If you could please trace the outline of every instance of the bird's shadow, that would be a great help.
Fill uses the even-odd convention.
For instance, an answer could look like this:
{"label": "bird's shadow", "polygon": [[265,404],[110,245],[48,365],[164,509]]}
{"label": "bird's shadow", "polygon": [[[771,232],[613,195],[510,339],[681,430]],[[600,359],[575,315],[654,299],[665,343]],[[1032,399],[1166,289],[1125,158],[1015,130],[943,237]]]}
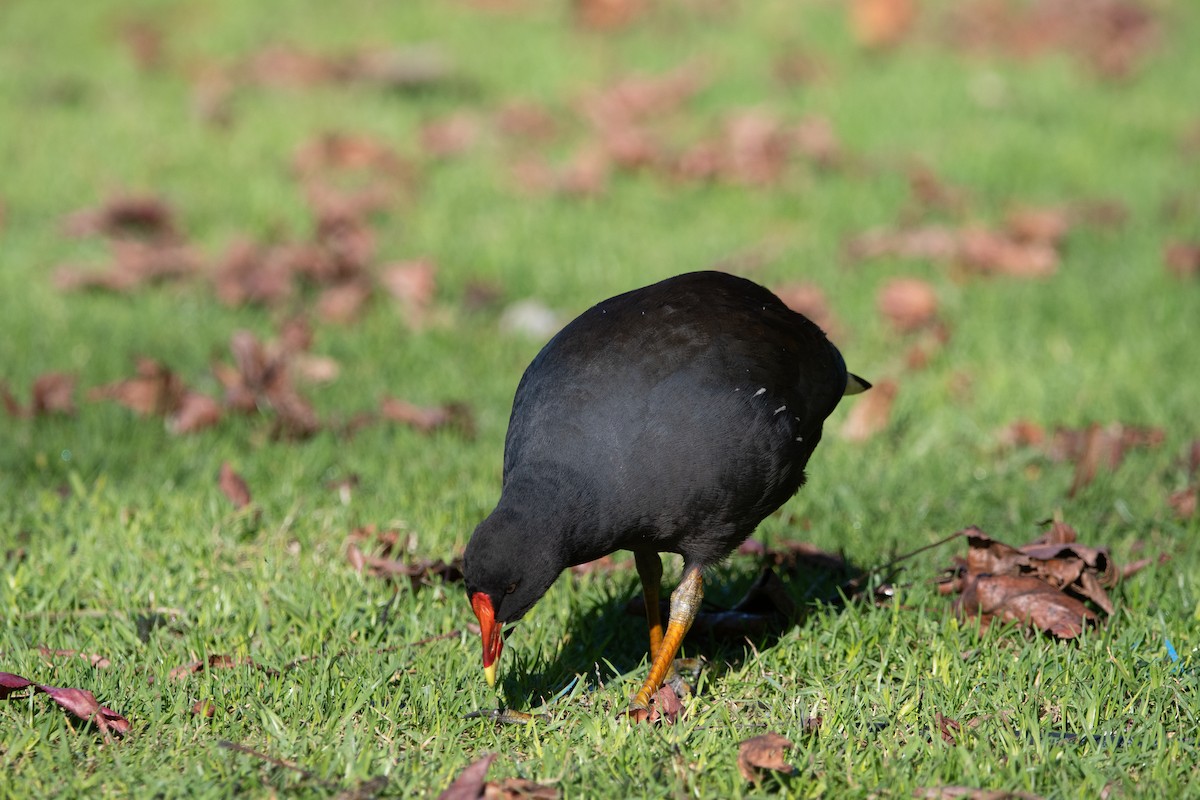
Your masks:
{"label": "bird's shadow", "polygon": [[[702,657],[707,682],[740,667],[749,658],[776,645],[793,628],[806,626],[814,614],[837,613],[842,609],[852,580],[864,571],[847,561],[836,565],[816,563],[766,564],[755,558],[736,557],[705,573],[705,602],[697,623],[685,638],[683,650],[689,657]],[[640,584],[634,570],[620,571],[604,581],[604,596],[572,614],[561,645],[554,654],[515,652],[502,681],[505,696],[515,708],[541,708],[581,677],[586,690],[599,688],[632,672],[628,679],[631,694],[640,684],[642,670],[648,669],[648,633]],[[663,583],[662,619],[667,620],[667,598],[673,587],[669,580]]]}

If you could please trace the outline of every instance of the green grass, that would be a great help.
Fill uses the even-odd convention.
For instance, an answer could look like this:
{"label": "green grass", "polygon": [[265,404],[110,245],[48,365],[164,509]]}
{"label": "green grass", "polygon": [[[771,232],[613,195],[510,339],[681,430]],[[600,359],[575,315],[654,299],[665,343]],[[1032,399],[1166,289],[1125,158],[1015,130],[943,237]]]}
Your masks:
{"label": "green grass", "polygon": [[[130,737],[111,743],[60,713],[44,695],[0,703],[1,796],[326,796],[386,774],[388,796],[434,796],[483,752],[500,752],[489,777],[520,776],[560,786],[565,797],[911,796],[915,787],[961,785],[1034,792],[1049,797],[1182,796],[1198,777],[1197,647],[1200,642],[1198,521],[1178,521],[1165,499],[1187,483],[1180,458],[1198,431],[1200,284],[1170,278],[1161,263],[1164,242],[1196,237],[1200,164],[1178,144],[1198,120],[1200,11],[1190,3],[1156,3],[1163,39],[1134,80],[1105,84],[1063,55],[1024,62],[958,55],[926,31],[891,55],[861,55],[833,2],[665,3],[629,32],[599,36],[574,29],[564,4],[531,0],[514,13],[474,11],[471,3],[186,3],[12,2],[0,6],[0,376],[22,395],[43,371],[72,370],[84,389],[130,375],[136,354],[158,357],[200,390],[218,391],[208,366],[238,327],[269,333],[279,314],[221,305],[202,284],[169,285],[124,296],[58,293],[49,278],[56,263],[102,260],[101,245],[60,235],[62,216],[123,189],[161,191],[179,210],[187,235],[214,256],[238,233],[304,235],[310,221],[288,163],[297,145],[326,130],[374,134],[416,160],[419,124],[459,108],[489,110],[514,97],[544,101],[568,120],[575,97],[626,72],[657,73],[697,59],[710,79],[683,116],[698,132],[735,107],[764,106],[787,118],[823,114],[864,168],[829,173],[802,168],[774,189],[666,183],[651,176],[621,176],[595,200],[525,196],[512,190],[503,149],[486,143],[455,162],[425,165],[418,193],[379,225],[380,261],[430,255],[438,262],[441,323],[413,333],[383,300],[353,326],[318,325],[315,350],[341,362],[340,379],[309,392],[323,415],[345,418],[389,393],[424,404],[465,399],[477,413],[477,439],[376,425],[347,440],[326,432],[303,444],[270,441],[258,420],[228,419],[216,430],[179,438],[111,403],[82,402],[76,418],[0,419],[0,668],[46,684],[87,688],[134,723]],[[684,649],[711,661],[677,726],[632,728],[619,714],[645,666],[643,623],[621,612],[636,583],[633,572],[562,578],[507,642],[498,699],[481,679],[477,636],[452,633],[472,619],[459,585],[411,588],[356,574],[343,556],[347,533],[366,523],[414,532],[418,556],[452,557],[498,496],[502,444],[513,388],[540,341],[498,333],[496,313],[459,310],[468,282],[483,279],[572,315],[607,295],[760,248],[770,255],[752,276],[769,285],[803,279],[822,285],[846,331],[839,342],[852,368],[871,379],[900,376],[901,389],[889,429],[860,445],[836,436],[847,409],[836,411],[802,493],[759,531],[767,539],[802,538],[870,566],[971,524],[1018,544],[1056,513],[1125,562],[1135,550],[1172,557],[1116,589],[1117,616],[1075,644],[957,624],[930,583],[955,546],[913,560],[894,605],[818,611],[781,637],[733,644],[691,639]],[[1059,273],[1047,281],[961,279],[925,262],[842,263],[844,237],[893,220],[908,201],[903,166],[916,158],[971,192],[973,216],[993,222],[1011,205],[1116,198],[1130,211],[1122,229],[1073,229]],[[280,41],[331,53],[369,45],[438,42],[471,84],[469,91],[392,95],[366,86],[238,90],[227,130],[196,121],[188,75]],[[1167,438],[1069,499],[1072,468],[997,448],[996,431],[1016,419],[1071,425],[1113,421],[1162,427]],[[933,280],[953,338],[924,372],[901,368],[908,345],[876,313],[877,288],[897,274]],[[770,729],[793,739],[796,774],[747,785],[736,770],[737,742]],[[116,34],[131,19],[146,19],[166,30],[167,67],[140,72]],[[502,729],[463,714],[502,703],[528,710],[557,695],[579,673],[583,678],[549,706],[550,721]],[[772,79],[772,62],[794,48],[818,58],[825,77],[797,88]],[[224,460],[246,477],[261,515],[232,511],[215,481]],[[169,679],[171,669],[212,654],[251,658],[256,665]],[[708,597],[733,600],[755,574],[747,559],[732,559]],[[301,765],[315,778],[218,746],[225,739]],[[38,645],[105,655],[109,667],[38,655]],[[943,744],[934,713],[980,724]],[[971,99],[979,80],[1004,86],[999,108]],[[348,504],[325,484],[353,473],[362,479]],[[211,720],[191,713],[201,700],[218,708]]]}

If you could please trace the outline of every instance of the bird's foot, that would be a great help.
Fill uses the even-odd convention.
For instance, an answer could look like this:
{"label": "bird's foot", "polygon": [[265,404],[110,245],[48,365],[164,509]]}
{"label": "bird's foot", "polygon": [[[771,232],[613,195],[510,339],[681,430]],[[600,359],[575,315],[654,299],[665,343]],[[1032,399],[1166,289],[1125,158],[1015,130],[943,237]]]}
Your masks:
{"label": "bird's foot", "polygon": [[625,713],[627,717],[631,722],[638,723],[645,722],[649,720],[651,712],[647,704],[633,700],[630,704]]}

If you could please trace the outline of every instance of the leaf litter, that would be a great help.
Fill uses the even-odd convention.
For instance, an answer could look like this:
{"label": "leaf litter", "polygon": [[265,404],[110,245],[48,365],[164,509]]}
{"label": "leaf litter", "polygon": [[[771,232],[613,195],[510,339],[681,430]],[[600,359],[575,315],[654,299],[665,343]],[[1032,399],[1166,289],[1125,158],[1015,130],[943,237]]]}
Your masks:
{"label": "leaf litter", "polygon": [[953,609],[961,618],[978,620],[985,629],[994,620],[1013,622],[1042,631],[1060,639],[1075,639],[1087,627],[1114,613],[1115,608],[1106,591],[1148,564],[1149,560],[1121,569],[1112,561],[1107,548],[1079,544],[1075,530],[1065,523],[1054,522],[1046,532],[1024,546],[1014,547],[994,539],[974,526],[958,532],[968,539],[968,551],[966,557],[956,557],[953,564],[938,581],[938,590],[943,595],[957,594]]}
{"label": "leaf litter", "polygon": [[28,688],[35,693],[44,693],[63,709],[79,719],[95,725],[106,736],[123,736],[131,730],[131,724],[125,717],[100,703],[91,691],[75,688],[64,688],[35,683],[21,676],[6,672],[0,672],[0,700],[11,699],[12,693]]}

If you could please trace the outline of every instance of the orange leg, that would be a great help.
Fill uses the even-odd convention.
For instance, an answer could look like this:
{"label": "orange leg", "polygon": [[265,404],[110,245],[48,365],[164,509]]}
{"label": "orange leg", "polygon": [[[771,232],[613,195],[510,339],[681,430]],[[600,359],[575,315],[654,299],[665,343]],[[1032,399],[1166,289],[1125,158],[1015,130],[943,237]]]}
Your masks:
{"label": "orange leg", "polygon": [[[653,658],[649,675],[630,703],[629,714],[640,719],[648,713],[650,701],[672,672],[674,660],[683,639],[698,613],[703,596],[703,578],[700,568],[689,568],[685,572],[680,584],[671,595],[671,609],[668,625],[657,652],[653,652]],[[651,628],[652,646],[654,634]]]}
{"label": "orange leg", "polygon": [[652,662],[660,648],[663,640],[663,629],[659,605],[662,570],[661,560],[658,554],[654,552],[647,553],[638,551],[635,555],[635,564],[641,581],[646,608],[646,613],[649,630],[650,648],[650,657]]}

